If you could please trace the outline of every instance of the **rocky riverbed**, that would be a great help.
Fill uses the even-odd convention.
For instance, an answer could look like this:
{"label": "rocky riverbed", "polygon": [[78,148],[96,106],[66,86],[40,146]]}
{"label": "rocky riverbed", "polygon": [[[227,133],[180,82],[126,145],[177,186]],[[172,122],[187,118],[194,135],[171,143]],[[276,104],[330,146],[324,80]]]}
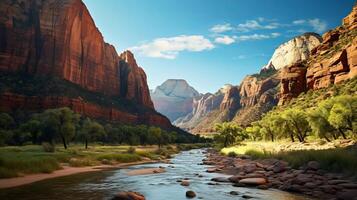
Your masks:
{"label": "rocky riverbed", "polygon": [[270,188],[274,188],[285,191],[308,195],[320,199],[334,199],[349,200],[357,199],[357,182],[341,174],[330,173],[320,169],[320,164],[315,161],[311,161],[302,166],[298,169],[293,169],[287,162],[275,159],[252,160],[249,156],[243,155],[239,155],[235,157],[230,157],[222,155],[218,152],[212,149],[206,151],[207,158],[200,164],[213,166],[207,169],[207,172],[212,173],[216,173],[218,172],[231,175],[230,177],[217,177],[212,179],[212,181],[219,182],[228,182],[237,187],[252,187],[264,190]]}

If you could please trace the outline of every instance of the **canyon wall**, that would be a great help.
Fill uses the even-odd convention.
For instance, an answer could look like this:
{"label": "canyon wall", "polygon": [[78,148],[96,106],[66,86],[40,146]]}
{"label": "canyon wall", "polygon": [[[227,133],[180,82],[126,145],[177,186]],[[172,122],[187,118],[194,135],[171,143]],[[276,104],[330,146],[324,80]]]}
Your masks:
{"label": "canyon wall", "polygon": [[106,119],[137,123],[148,123],[167,127],[171,126],[167,118],[155,112],[147,84],[145,72],[138,66],[132,53],[127,50],[119,55],[113,46],[105,42],[102,35],[96,26],[88,10],[81,0],[64,0],[60,1],[54,0],[2,0],[0,4],[0,74],[26,74],[30,76],[40,76],[57,77],[70,82],[88,91],[97,94],[102,98],[113,97],[133,102],[138,108],[136,113],[126,113],[117,108],[107,107],[90,102],[86,99],[76,101],[82,97],[68,99],[64,97],[37,97],[31,96],[27,97],[22,94],[15,94],[9,96],[14,90],[2,88],[1,105],[10,104],[9,107],[18,105],[24,108],[29,107],[42,109],[59,106],[68,106],[85,115],[94,117],[99,116]]}

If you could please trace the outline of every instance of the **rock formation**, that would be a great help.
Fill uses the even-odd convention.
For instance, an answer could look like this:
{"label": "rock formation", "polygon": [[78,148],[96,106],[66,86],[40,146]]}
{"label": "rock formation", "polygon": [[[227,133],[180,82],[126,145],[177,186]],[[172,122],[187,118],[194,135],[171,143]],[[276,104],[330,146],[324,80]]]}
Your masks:
{"label": "rock formation", "polygon": [[24,74],[35,77],[39,76],[56,77],[68,81],[89,92],[97,94],[98,98],[117,98],[132,102],[136,113],[129,113],[125,110],[109,106],[105,107],[82,97],[69,98],[61,95],[46,97],[27,96],[23,94],[16,94],[15,90],[8,90],[1,94],[1,104],[3,109],[7,105],[11,108],[20,106],[24,109],[28,108],[41,109],[60,106],[68,106],[81,113],[90,116],[125,122],[154,124],[166,127],[171,126],[169,120],[163,116],[155,112],[146,81],[145,72],[137,64],[132,53],[127,51],[119,56],[113,46],[104,42],[103,37],[97,28],[84,3],[80,0],[65,0],[61,1],[53,0],[44,1],[40,0],[5,0],[0,2],[0,70],[2,74]]}
{"label": "rock formation", "polygon": [[200,94],[184,80],[180,79],[169,79],[155,89],[155,91],[151,93],[151,96],[155,106],[156,110],[168,117],[172,122],[178,118],[186,115],[192,111],[194,98],[200,96]]}
{"label": "rock formation", "polygon": [[315,33],[306,33],[296,37],[282,44],[274,51],[273,55],[267,65],[263,67],[263,71],[272,68],[277,69],[277,70],[291,65],[295,63],[304,61],[308,59],[310,55],[310,51],[321,43],[321,36]]}
{"label": "rock formation", "polygon": [[[315,90],[327,87],[332,84],[337,84],[351,78],[356,77],[357,73],[357,6],[355,5],[351,13],[343,19],[343,25],[325,33],[321,38],[318,34],[312,33],[307,33],[296,37],[278,47],[267,65],[258,74],[247,76],[237,88],[240,92],[237,96],[236,89],[226,92],[230,90],[222,90],[214,95],[208,94],[202,97],[195,106],[192,113],[174,122],[177,126],[182,127],[195,133],[202,133],[213,132],[214,123],[228,121],[233,121],[243,126],[247,126],[252,122],[260,119],[262,114],[271,110],[274,106],[284,104],[296,97],[301,93],[310,90]],[[214,106],[207,106],[206,104],[211,105],[211,100],[214,96],[216,100]],[[204,111],[198,112],[199,108]]]}
{"label": "rock formation", "polygon": [[357,5],[355,5],[352,11],[343,21],[343,25],[327,32],[323,35],[321,44],[312,49],[310,58],[304,63],[290,66],[286,69],[282,70],[281,79],[281,91],[279,103],[280,105],[288,102],[291,98],[299,95],[299,94],[308,90],[314,90],[328,87],[332,84],[337,84],[357,76],[357,71]]}

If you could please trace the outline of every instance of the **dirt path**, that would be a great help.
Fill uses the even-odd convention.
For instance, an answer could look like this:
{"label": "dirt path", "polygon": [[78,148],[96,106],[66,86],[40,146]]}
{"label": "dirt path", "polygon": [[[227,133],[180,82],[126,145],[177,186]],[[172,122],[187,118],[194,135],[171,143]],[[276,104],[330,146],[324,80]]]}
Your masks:
{"label": "dirt path", "polygon": [[79,167],[74,167],[64,166],[63,169],[57,170],[51,173],[47,174],[31,174],[20,177],[8,178],[4,179],[0,179],[0,189],[15,187],[32,183],[39,181],[65,176],[81,173],[90,172],[100,171],[104,170],[115,169],[121,168],[129,166],[142,164],[153,163],[157,162],[158,161],[153,161],[149,160],[151,161],[142,161],[127,163],[123,163],[115,165],[101,165],[97,166]]}

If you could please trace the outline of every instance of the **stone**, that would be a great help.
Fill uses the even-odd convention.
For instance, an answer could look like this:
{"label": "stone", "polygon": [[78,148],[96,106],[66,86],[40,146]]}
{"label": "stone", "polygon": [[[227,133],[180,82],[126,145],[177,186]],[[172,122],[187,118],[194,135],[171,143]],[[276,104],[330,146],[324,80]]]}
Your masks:
{"label": "stone", "polygon": [[307,169],[316,170],[320,169],[320,163],[316,161],[309,161],[307,164]]}
{"label": "stone", "polygon": [[192,198],[196,197],[196,193],[195,192],[190,190],[191,191],[187,191],[186,193],[186,197],[191,198]]}
{"label": "stone", "polygon": [[357,189],[357,184],[355,183],[342,183],[338,185],[341,186],[347,189]]}
{"label": "stone", "polygon": [[230,182],[230,180],[226,177],[214,177],[216,178],[212,178],[211,181],[218,182]]}
{"label": "stone", "polygon": [[239,192],[235,191],[230,191],[230,193],[228,194],[235,195],[239,195]]}
{"label": "stone", "polygon": [[257,188],[260,189],[265,190],[269,189],[269,186],[267,185],[258,185]]}
{"label": "stone", "polygon": [[340,191],[337,195],[337,199],[340,200],[357,200],[357,190],[342,190],[344,191]]}
{"label": "stone", "polygon": [[115,195],[112,199],[113,200],[145,200],[145,197],[141,194],[137,192],[128,191],[126,192],[120,192]]}
{"label": "stone", "polygon": [[187,180],[182,180],[181,183],[182,186],[189,186],[190,184],[191,183]]}
{"label": "stone", "polygon": [[266,182],[268,181],[264,178],[246,178],[241,180],[238,182],[246,185],[260,185],[268,183]]}

